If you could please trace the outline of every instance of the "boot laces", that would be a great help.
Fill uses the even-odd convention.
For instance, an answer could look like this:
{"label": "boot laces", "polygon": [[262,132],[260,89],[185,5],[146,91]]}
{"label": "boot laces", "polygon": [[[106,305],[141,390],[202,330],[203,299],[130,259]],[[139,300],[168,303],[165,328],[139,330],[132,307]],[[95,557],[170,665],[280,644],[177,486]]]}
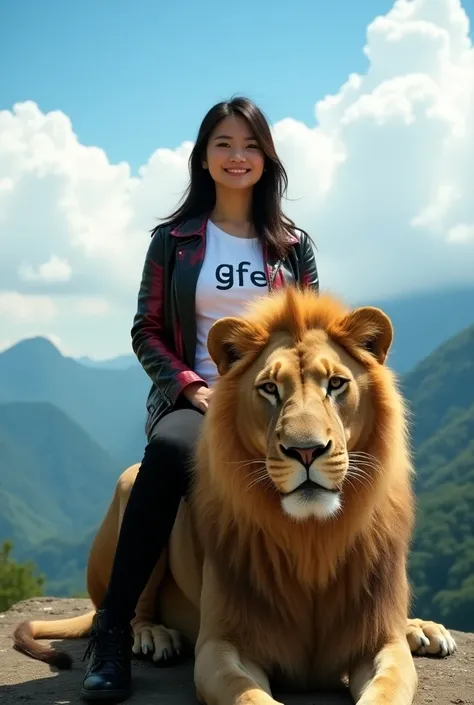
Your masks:
{"label": "boot laces", "polygon": [[93,663],[92,665],[95,666],[100,663],[104,663],[108,662],[117,665],[121,665],[124,660],[124,650],[127,639],[127,636],[123,630],[115,629],[101,630],[93,629],[91,633],[91,637],[83,658],[85,660],[94,654]]}

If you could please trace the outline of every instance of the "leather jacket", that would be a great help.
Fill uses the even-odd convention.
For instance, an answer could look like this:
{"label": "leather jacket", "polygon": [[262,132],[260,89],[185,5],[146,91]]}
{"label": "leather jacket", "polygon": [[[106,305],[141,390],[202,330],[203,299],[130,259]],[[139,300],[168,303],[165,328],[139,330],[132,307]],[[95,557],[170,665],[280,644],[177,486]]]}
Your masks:
{"label": "leather jacket", "polygon": [[[137,309],[131,331],[133,351],[153,383],[146,403],[148,414],[146,433],[165,414],[172,410],[185,386],[197,381],[207,384],[194,371],[197,328],[195,309],[195,295],[198,278],[204,258],[206,242],[206,229],[208,214],[189,220],[177,227],[159,226],[154,232],[145,259],[139,291]],[[290,253],[283,259],[277,259],[264,247],[263,252],[269,291],[292,283],[319,289],[318,271],[313,250],[306,234],[302,232],[299,237],[292,237]]]}

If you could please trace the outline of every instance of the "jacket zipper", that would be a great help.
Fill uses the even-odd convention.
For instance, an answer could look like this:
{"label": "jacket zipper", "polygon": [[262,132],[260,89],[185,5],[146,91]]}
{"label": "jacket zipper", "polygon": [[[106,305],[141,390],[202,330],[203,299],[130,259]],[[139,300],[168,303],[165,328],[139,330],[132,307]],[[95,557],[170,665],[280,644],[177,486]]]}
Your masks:
{"label": "jacket zipper", "polygon": [[271,276],[269,280],[269,291],[273,291],[273,284],[281,264],[281,260],[279,260],[272,268],[272,272]]}

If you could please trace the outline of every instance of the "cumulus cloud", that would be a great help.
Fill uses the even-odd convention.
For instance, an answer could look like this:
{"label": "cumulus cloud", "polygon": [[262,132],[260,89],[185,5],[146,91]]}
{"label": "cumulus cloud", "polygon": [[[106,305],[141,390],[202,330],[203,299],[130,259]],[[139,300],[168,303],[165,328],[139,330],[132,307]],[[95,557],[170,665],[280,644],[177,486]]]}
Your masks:
{"label": "cumulus cloud", "polygon": [[71,277],[71,268],[68,262],[53,255],[47,262],[40,264],[36,270],[30,265],[24,262],[18,267],[18,273],[20,280],[27,281],[42,281],[46,283],[55,282],[61,282],[68,281]]}
{"label": "cumulus cloud", "polygon": [[13,322],[29,322],[50,321],[55,317],[57,309],[55,303],[51,297],[43,296],[29,296],[13,291],[0,291],[0,316],[2,320]]}
{"label": "cumulus cloud", "polygon": [[318,245],[322,282],[356,300],[384,298],[423,289],[447,286],[455,282],[474,283],[474,241],[469,237],[474,221],[474,204],[472,200],[472,167],[474,151],[474,55],[468,36],[469,25],[466,15],[458,0],[400,0],[386,16],[375,19],[368,29],[365,51],[371,62],[366,76],[352,75],[336,96],[328,96],[316,104],[317,128],[308,131],[307,145],[317,150],[313,158],[312,185],[301,186],[300,150],[288,140],[288,126],[276,125],[277,142],[289,166],[291,195],[297,197],[306,188],[302,202],[292,203],[293,215],[312,232]]}
{"label": "cumulus cloud", "polygon": [[[474,213],[472,167],[474,160],[474,52],[470,42],[468,18],[459,0],[397,0],[388,14],[376,18],[368,27],[364,51],[370,63],[365,75],[351,74],[336,95],[326,96],[315,104],[315,125],[308,126],[289,117],[273,125],[276,145],[289,173],[290,187],[285,209],[315,239],[322,285],[354,301],[365,301],[460,283],[474,283]],[[11,319],[11,304],[23,311],[22,335],[28,332],[26,312],[51,300],[50,319],[55,317],[57,335],[79,353],[104,355],[129,349],[128,337],[150,227],[176,205],[188,180],[187,161],[193,143],[185,141],[175,150],[158,148],[134,177],[127,163],[111,164],[102,149],[80,144],[68,117],[57,110],[44,114],[35,103],[26,101],[0,113],[0,285],[4,290],[0,305],[0,326]],[[71,314],[81,317],[75,327],[70,323]]]}

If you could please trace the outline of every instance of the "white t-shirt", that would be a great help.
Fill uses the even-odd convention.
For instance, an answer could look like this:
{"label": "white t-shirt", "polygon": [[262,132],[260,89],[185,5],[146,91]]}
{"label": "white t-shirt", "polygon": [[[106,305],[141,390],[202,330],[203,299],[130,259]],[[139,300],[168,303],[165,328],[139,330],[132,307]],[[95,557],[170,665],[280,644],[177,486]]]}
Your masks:
{"label": "white t-shirt", "polygon": [[195,365],[195,372],[211,386],[218,375],[216,366],[209,354],[207,347],[207,338],[210,327],[217,319],[227,316],[238,316],[250,300],[267,292],[268,288],[261,245],[257,238],[241,238],[226,233],[208,219],[205,256],[197,283],[196,294],[197,338]]}

